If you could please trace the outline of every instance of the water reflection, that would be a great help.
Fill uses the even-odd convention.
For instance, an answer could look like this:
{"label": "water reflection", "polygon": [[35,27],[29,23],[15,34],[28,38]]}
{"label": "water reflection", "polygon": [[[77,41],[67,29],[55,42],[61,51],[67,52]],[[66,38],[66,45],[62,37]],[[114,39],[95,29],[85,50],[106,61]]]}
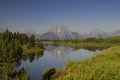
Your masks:
{"label": "water reflection", "polygon": [[74,46],[73,48],[77,50],[82,49],[83,49],[90,51],[94,51],[99,50],[101,51],[105,49],[109,48],[109,46],[104,47],[102,46],[83,46],[85,47],[79,46]]}
{"label": "water reflection", "polygon": [[22,59],[23,61],[30,60],[28,61],[32,63],[35,59],[37,60],[41,57],[43,56],[44,51],[40,51],[40,52],[31,53],[27,53],[22,55]]}
{"label": "water reflection", "polygon": [[59,46],[45,46],[45,51],[49,53],[53,56],[60,59],[61,58],[67,56],[70,52],[75,51],[75,49],[71,47]]}
{"label": "water reflection", "polygon": [[29,69],[28,74],[29,72],[30,80],[39,80],[40,78],[41,77],[42,77],[44,70],[46,70],[48,68],[60,68],[60,69],[64,67],[69,60],[74,61],[79,61],[91,56],[93,56],[95,53],[100,52],[100,51],[106,49],[103,47],[73,47],[57,46],[44,46],[45,48],[46,49],[42,52],[38,53],[34,53],[23,55],[22,62],[22,63],[19,67],[19,68],[26,67]]}
{"label": "water reflection", "polygon": [[[87,51],[96,53],[101,51],[109,47],[75,47],[61,46],[45,46],[45,52],[49,53],[53,56],[59,59],[62,58],[63,58],[70,54],[71,52],[76,51],[78,50],[82,52],[82,50],[83,50]],[[83,51],[83,52],[84,52],[85,51]]]}

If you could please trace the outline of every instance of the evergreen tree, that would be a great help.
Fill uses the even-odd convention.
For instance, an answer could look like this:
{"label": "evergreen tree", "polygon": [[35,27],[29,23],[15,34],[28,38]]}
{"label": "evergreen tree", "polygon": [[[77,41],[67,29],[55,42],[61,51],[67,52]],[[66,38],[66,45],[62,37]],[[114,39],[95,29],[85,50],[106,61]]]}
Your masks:
{"label": "evergreen tree", "polygon": [[28,45],[27,44],[28,48],[34,47],[35,45],[35,36],[33,35],[29,38]]}
{"label": "evergreen tree", "polygon": [[16,71],[15,68],[16,67],[20,64],[20,62],[22,54],[22,50],[21,46],[19,42],[19,40],[17,40],[15,34],[12,34],[8,29],[0,35],[0,80],[22,80],[20,79],[24,78],[24,80],[28,80],[28,75],[27,77],[26,70],[24,69],[19,70],[21,71]]}
{"label": "evergreen tree", "polygon": [[28,41],[28,36],[24,33],[25,34],[20,34],[20,42],[22,45],[26,45]]}

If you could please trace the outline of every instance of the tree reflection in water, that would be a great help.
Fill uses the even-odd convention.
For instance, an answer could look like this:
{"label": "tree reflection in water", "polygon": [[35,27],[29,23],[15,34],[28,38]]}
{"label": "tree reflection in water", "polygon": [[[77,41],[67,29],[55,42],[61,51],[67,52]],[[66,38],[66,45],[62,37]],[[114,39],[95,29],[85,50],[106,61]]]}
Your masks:
{"label": "tree reflection in water", "polygon": [[52,55],[53,56],[54,56],[59,59],[65,57],[66,56],[73,51],[80,50],[80,49],[84,49],[89,51],[96,52],[99,50],[101,51],[109,47],[83,47],[79,46],[78,48],[78,46],[74,47],[62,46],[45,46],[45,51],[46,51]]}
{"label": "tree reflection in water", "polygon": [[24,54],[22,55],[22,59],[23,61],[30,60],[28,61],[32,63],[35,59],[37,60],[41,57],[43,56],[44,52],[43,50],[39,52],[30,53]]}

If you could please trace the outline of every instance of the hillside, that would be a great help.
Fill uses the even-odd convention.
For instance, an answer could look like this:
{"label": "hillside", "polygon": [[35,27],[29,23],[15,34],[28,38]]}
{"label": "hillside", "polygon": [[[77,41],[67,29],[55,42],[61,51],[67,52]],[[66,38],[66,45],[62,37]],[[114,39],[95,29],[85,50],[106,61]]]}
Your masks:
{"label": "hillside", "polygon": [[52,77],[52,79],[57,80],[119,80],[120,78],[120,62],[119,64],[120,58],[120,46],[118,47],[113,47],[106,50],[99,54],[95,55],[95,56],[79,62],[69,62],[66,67],[62,70],[56,70],[55,74]]}

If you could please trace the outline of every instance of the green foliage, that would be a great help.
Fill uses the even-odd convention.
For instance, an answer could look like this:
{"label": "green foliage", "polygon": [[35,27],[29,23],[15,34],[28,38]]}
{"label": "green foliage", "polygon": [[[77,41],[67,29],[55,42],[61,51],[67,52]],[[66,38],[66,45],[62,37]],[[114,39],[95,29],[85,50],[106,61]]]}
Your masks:
{"label": "green foliage", "polygon": [[114,48],[110,48],[105,51],[101,52],[103,53],[98,54],[93,57],[89,58],[79,62],[69,62],[65,68],[61,72],[64,72],[64,75],[59,74],[60,75],[60,76],[54,77],[54,76],[58,75],[58,73],[61,73],[59,72],[57,72],[52,76],[55,78],[52,80],[119,80],[120,78],[120,62],[119,64],[120,58],[120,47],[112,47]]}
{"label": "green foliage", "polygon": [[6,31],[5,33],[4,31],[0,38],[0,55],[2,56],[0,60],[2,60],[7,62],[10,61],[8,62],[13,62],[17,60],[18,58],[19,60],[22,53],[22,48],[21,48],[18,40],[14,37],[12,33],[7,30]]}
{"label": "green foliage", "polygon": [[41,50],[41,51],[33,53],[23,54],[22,59],[23,60],[25,61],[28,60],[31,62],[33,62],[35,58],[38,59],[43,56],[43,50]]}
{"label": "green foliage", "polygon": [[52,41],[58,43],[60,42],[61,44],[62,42],[66,43],[70,42],[68,43],[120,43],[120,36],[115,36],[117,37],[105,38],[96,38],[92,37],[94,38],[81,39],[76,39],[68,40],[56,41]]}
{"label": "green foliage", "polygon": [[55,74],[56,73],[56,69],[55,68],[51,68],[49,69],[48,69],[45,71],[43,76],[41,80],[51,80],[51,76]]}
{"label": "green foliage", "polygon": [[27,35],[26,34],[22,34],[18,32],[13,34],[15,38],[19,41],[21,45],[26,45],[27,44],[29,39]]}
{"label": "green foliage", "polygon": [[29,39],[27,35],[25,34],[20,34],[20,43],[23,45],[27,44]]}
{"label": "green foliage", "polygon": [[36,43],[35,47],[39,47],[40,49],[44,49],[44,44],[40,42],[38,43]]}
{"label": "green foliage", "polygon": [[31,48],[35,46],[35,36],[33,35],[29,38],[28,45],[27,43],[28,48]]}
{"label": "green foliage", "polygon": [[0,80],[20,80],[24,78],[24,80],[28,80],[28,77],[25,70],[23,69],[19,70],[21,71],[16,71],[15,68],[16,67],[20,64],[20,62],[22,55],[22,51],[23,51],[19,41],[14,34],[10,32],[7,30],[1,34],[0,37]]}
{"label": "green foliage", "polygon": [[120,36],[115,36],[117,37],[107,38],[106,38],[104,42],[113,43],[120,43]]}
{"label": "green foliage", "polygon": [[23,50],[23,54],[33,53],[37,53],[43,51],[44,49],[36,46],[34,47],[29,47],[28,49],[28,45],[24,45],[22,46]]}
{"label": "green foliage", "polygon": [[102,47],[100,46],[105,47],[118,46],[120,45],[120,36],[116,36],[118,37],[104,38],[95,38],[81,39],[65,40],[57,41],[43,41],[43,43],[47,45],[47,44],[49,45],[53,44],[52,45],[68,46],[75,47],[82,47],[80,48],[88,47],[92,47],[90,46],[95,47]]}

